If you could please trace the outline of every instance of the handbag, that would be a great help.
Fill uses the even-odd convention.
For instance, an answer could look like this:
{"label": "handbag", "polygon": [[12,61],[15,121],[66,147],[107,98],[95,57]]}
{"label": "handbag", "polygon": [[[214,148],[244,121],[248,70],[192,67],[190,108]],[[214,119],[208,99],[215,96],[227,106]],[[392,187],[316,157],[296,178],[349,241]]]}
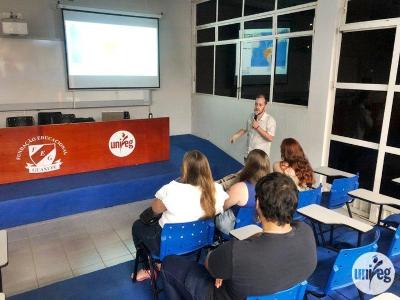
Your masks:
{"label": "handbag", "polygon": [[234,229],[236,218],[232,210],[233,209],[229,209],[216,216],[215,221],[216,227],[217,227],[219,231],[223,232],[225,234],[229,235],[229,232]]}
{"label": "handbag", "polygon": [[146,225],[152,225],[156,223],[161,218],[162,214],[154,214],[154,212],[151,207],[149,207],[146,209],[141,213],[139,217],[141,221],[142,222]]}

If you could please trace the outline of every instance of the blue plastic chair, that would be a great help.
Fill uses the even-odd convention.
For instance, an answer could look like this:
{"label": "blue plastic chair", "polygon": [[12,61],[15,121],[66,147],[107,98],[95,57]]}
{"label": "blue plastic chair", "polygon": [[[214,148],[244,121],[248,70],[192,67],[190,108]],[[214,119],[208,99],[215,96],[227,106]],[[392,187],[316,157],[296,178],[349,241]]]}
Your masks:
{"label": "blue plastic chair", "polygon": [[357,258],[368,252],[376,252],[378,247],[377,242],[380,236],[380,231],[375,229],[374,229],[367,233],[364,239],[365,244],[359,247],[348,249],[343,249],[338,252],[336,252],[330,249],[319,247],[317,248],[318,260],[317,268],[308,280],[307,293],[310,293],[318,297],[322,297],[335,290],[350,286],[354,284],[352,278],[352,267]]}
{"label": "blue plastic chair", "polygon": [[[321,185],[317,187],[317,188],[299,192],[298,195],[298,202],[297,209],[313,204],[320,204],[321,199],[322,195],[322,185]],[[302,221],[306,219],[304,216],[296,212],[294,215],[293,219],[296,221]]]}
{"label": "blue plastic chair", "polygon": [[359,183],[359,176],[355,174],[355,176],[347,178],[334,179],[331,188],[330,192],[324,193],[322,198],[321,205],[330,209],[335,209],[341,207],[345,204],[347,208],[349,216],[352,217],[352,214],[350,208],[349,203],[351,203],[354,199],[348,195],[348,192],[358,189]]}
{"label": "blue plastic chair", "polygon": [[236,216],[235,224],[234,229],[240,228],[249,225],[253,224],[257,224],[256,217],[256,211],[255,207],[240,207]]}
{"label": "blue plastic chair", "polygon": [[147,263],[150,270],[151,283],[153,290],[154,299],[158,299],[158,295],[161,290],[157,287],[155,262],[161,262],[166,257],[170,255],[184,255],[197,252],[197,260],[199,260],[202,249],[208,246],[211,246],[213,242],[215,227],[213,218],[207,220],[201,220],[190,222],[169,224],[165,224],[161,232],[160,252],[159,255],[152,253],[143,245],[144,253],[137,253],[137,257],[135,261],[134,272],[133,278],[136,278],[136,274],[138,270],[139,260],[138,256],[142,255],[146,257]]}
{"label": "blue plastic chair", "polygon": [[305,293],[307,285],[307,281],[302,281],[304,282],[299,283],[292,287],[286,290],[275,293],[270,295],[260,296],[250,296],[245,299],[248,300],[303,300]]}
{"label": "blue plastic chair", "polygon": [[400,223],[400,214],[391,214],[383,220],[382,219],[382,223],[386,226],[392,226],[397,228]]}
{"label": "blue plastic chair", "polygon": [[395,231],[389,228],[380,227],[381,233],[381,237],[378,243],[378,247],[379,251],[389,257],[393,264],[395,268],[397,273],[400,272],[400,224]]}

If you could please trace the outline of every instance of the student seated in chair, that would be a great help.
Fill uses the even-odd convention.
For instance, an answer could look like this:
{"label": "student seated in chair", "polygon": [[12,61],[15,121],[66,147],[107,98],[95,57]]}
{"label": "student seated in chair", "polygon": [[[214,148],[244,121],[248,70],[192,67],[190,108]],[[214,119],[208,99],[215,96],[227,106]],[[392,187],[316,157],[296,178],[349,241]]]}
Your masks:
{"label": "student seated in chair", "polygon": [[245,167],[238,173],[239,182],[232,185],[228,191],[229,198],[225,201],[224,206],[225,212],[217,217],[216,222],[217,228],[224,233],[227,234],[234,228],[235,218],[240,207],[255,207],[256,200],[255,197],[255,185],[259,179],[270,173],[270,163],[267,155],[263,150],[255,149],[250,151],[246,160]]}
{"label": "student seated in chair", "polygon": [[[137,250],[144,246],[151,252],[158,255],[160,251],[160,245],[161,231],[163,226],[168,223],[178,223],[195,221],[201,219],[213,218],[217,214],[223,212],[223,205],[228,196],[220,184],[214,183],[211,172],[208,160],[200,151],[193,150],[185,153],[182,164],[182,172],[180,181],[172,181],[168,184],[163,186],[156,194],[151,206],[154,214],[162,214],[160,220],[152,225],[145,224],[140,220],[136,220],[132,227],[132,231],[133,241]],[[150,278],[149,271],[142,269],[137,273],[136,280],[140,281]]]}
{"label": "student seated in chair", "polygon": [[302,191],[310,189],[315,182],[313,170],[301,146],[298,141],[293,138],[287,138],[282,141],[281,146],[281,161],[275,162],[273,167],[273,171],[282,173],[290,177],[296,184],[299,190]]}
{"label": "student seated in chair", "polygon": [[313,273],[317,263],[315,240],[311,228],[305,223],[292,223],[292,217],[296,210],[298,190],[293,181],[288,177],[279,173],[272,173],[259,180],[256,186],[256,209],[262,225],[263,232],[250,237],[244,240],[232,240],[221,245],[208,254],[204,266],[175,256],[168,257],[164,260],[162,270],[167,299],[220,299],[244,299],[248,296],[272,294],[289,288],[296,284],[305,280]]}

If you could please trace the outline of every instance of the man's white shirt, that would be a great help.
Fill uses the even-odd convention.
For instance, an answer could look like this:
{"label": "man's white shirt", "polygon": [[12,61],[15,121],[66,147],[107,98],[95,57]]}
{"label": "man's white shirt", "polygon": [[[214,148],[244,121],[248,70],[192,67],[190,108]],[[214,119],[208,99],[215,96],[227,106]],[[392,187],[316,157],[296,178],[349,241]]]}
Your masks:
{"label": "man's white shirt", "polygon": [[[247,121],[246,127],[247,133],[247,151],[246,156],[251,150],[256,149],[260,149],[266,152],[269,157],[270,157],[271,142],[268,141],[255,129],[252,126],[254,119],[254,113],[251,113]],[[270,115],[264,112],[262,116],[258,121],[258,123],[263,130],[267,131],[270,135],[275,136],[276,122],[274,118]]]}

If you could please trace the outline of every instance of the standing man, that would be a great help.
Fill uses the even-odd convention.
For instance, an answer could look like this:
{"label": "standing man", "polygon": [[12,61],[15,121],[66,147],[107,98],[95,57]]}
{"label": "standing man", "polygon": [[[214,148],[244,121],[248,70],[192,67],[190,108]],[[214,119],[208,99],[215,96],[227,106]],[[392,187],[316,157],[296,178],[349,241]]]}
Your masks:
{"label": "standing man", "polygon": [[270,156],[270,151],[271,143],[275,135],[276,123],[275,119],[270,115],[266,113],[267,102],[268,102],[264,95],[261,94],[256,97],[254,111],[249,117],[246,125],[246,129],[241,129],[234,134],[231,138],[230,142],[233,143],[241,137],[246,133],[248,137],[247,142],[247,146],[246,157],[251,150],[256,149],[260,149],[267,153],[268,156]]}

